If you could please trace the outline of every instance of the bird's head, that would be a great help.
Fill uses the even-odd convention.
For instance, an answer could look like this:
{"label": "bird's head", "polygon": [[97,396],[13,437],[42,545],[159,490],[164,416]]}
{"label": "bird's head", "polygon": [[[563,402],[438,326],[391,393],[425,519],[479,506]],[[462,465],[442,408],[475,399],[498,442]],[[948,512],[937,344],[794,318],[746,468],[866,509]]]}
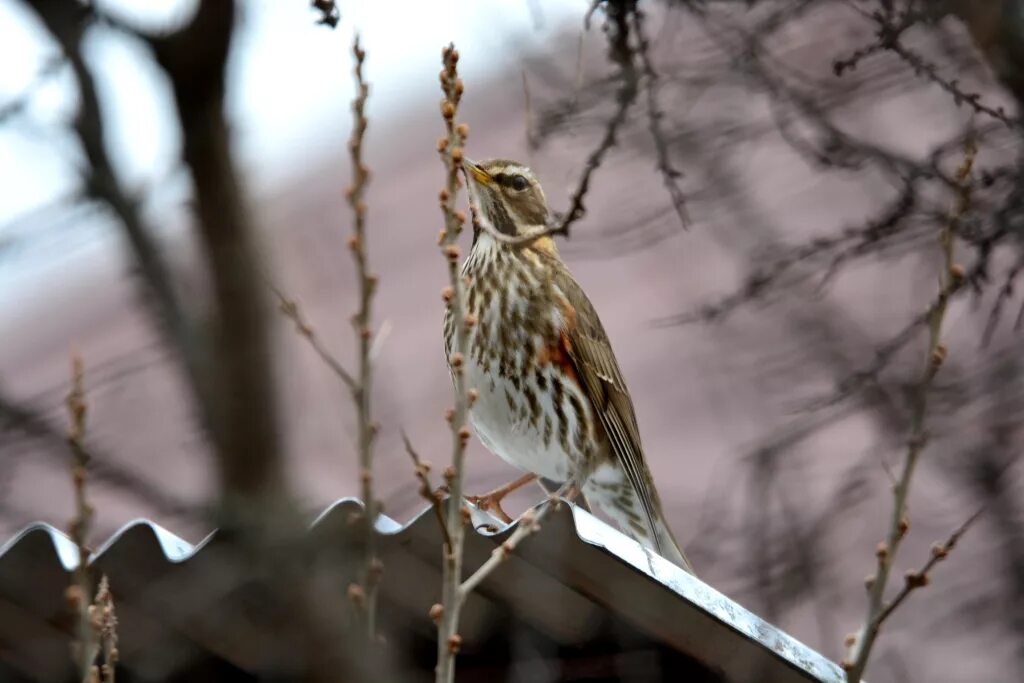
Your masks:
{"label": "bird's head", "polygon": [[476,162],[465,159],[463,164],[469,179],[469,189],[485,219],[498,231],[509,236],[517,236],[541,229],[545,226],[548,218],[548,210],[544,194],[539,182],[531,170],[524,165],[510,160],[498,159]]}

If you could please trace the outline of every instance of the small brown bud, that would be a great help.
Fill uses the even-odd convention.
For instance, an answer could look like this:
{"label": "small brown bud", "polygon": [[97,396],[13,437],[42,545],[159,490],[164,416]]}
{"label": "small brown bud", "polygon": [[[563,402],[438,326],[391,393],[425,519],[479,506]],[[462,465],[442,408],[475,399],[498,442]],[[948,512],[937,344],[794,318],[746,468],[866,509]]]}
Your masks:
{"label": "small brown bud", "polygon": [[372,339],[372,330],[368,327],[363,327],[360,332],[361,337],[366,340]]}
{"label": "small brown bud", "polygon": [[[438,152],[443,153],[447,149],[449,142],[448,138],[444,137],[440,137],[438,141],[438,145],[437,146]],[[442,201],[445,201],[447,198],[447,193],[445,192],[443,198],[442,196]]]}
{"label": "small brown bud", "polygon": [[455,412],[453,408],[448,408],[445,412],[445,418],[446,422],[451,423],[453,422],[455,416]]}
{"label": "small brown bud", "polygon": [[447,235],[447,231],[444,229],[440,229],[437,241],[438,246],[442,246],[446,240]]}
{"label": "small brown bud", "polygon": [[455,113],[455,108],[453,104],[446,100],[441,103],[441,112],[444,119],[450,120],[454,117]]}
{"label": "small brown bud", "polygon": [[459,352],[456,352],[451,355],[450,363],[454,368],[458,368],[463,365],[464,359],[463,355]]}
{"label": "small brown bud", "polygon": [[455,211],[455,217],[457,221],[458,221],[460,225],[464,225],[466,221],[466,216],[464,212],[460,211]]}
{"label": "small brown bud", "polygon": [[348,248],[352,251],[358,251],[361,246],[361,242],[358,235],[351,235],[347,241]]}
{"label": "small brown bud", "polygon": [[365,592],[362,586],[356,583],[350,583],[347,589],[347,594],[350,601],[358,607],[362,607],[365,602]]}
{"label": "small brown bud", "polygon": [[840,666],[846,673],[852,670],[854,665],[852,661],[844,659],[840,662]]}
{"label": "small brown bud", "polygon": [[451,150],[452,161],[456,164],[461,164],[464,158],[463,151],[461,147],[456,147]]}
{"label": "small brown bud", "polygon": [[443,477],[446,481],[450,482],[456,477],[456,473],[453,467],[449,466],[444,469]]}
{"label": "small brown bud", "polygon": [[469,404],[470,408],[477,400],[479,395],[478,391],[474,388],[470,388],[467,393],[468,406]]}
{"label": "small brown bud", "polygon": [[461,97],[464,91],[464,84],[461,78],[456,80],[455,88],[456,98]]}
{"label": "small brown bud", "polygon": [[931,360],[933,366],[938,367],[945,361],[947,354],[947,348],[942,344],[938,344],[932,353]]}
{"label": "small brown bud", "polygon": [[939,559],[945,559],[948,554],[948,549],[943,545],[937,543],[932,546],[931,551],[933,556]]}
{"label": "small brown bud", "polygon": [[852,647],[856,642],[857,639],[856,634],[848,634],[844,640],[844,646],[848,648]]}
{"label": "small brown bud", "polygon": [[383,574],[384,568],[384,564],[380,558],[374,558],[371,563],[369,569],[369,576],[375,580],[377,580]]}
{"label": "small brown bud", "polygon": [[467,139],[469,134],[469,129],[468,125],[464,123],[460,123],[455,130],[462,140]]}
{"label": "small brown bud", "polygon": [[966,275],[964,267],[961,264],[955,263],[950,266],[950,275],[954,283],[958,283],[962,282]]}
{"label": "small brown bud", "polygon": [[459,246],[452,244],[454,245],[449,245],[445,248],[444,252],[446,256],[449,260],[454,261],[458,260],[460,253]]}
{"label": "small brown bud", "polygon": [[467,313],[464,318],[464,323],[467,328],[470,329],[474,327],[477,321],[477,319],[475,315],[471,313]]}
{"label": "small brown bud", "polygon": [[448,189],[442,189],[439,194],[439,198],[440,202],[444,203],[445,202],[449,199],[449,194],[447,190]]}
{"label": "small brown bud", "polygon": [[431,619],[435,624],[439,624],[442,618],[444,613],[444,607],[440,604],[436,603],[432,605],[429,611],[429,615]]}
{"label": "small brown bud", "polygon": [[446,286],[442,291],[442,297],[445,303],[450,303],[453,298],[455,293],[453,288],[450,286]]}
{"label": "small brown bud", "polygon": [[913,589],[925,586],[929,583],[929,579],[927,573],[920,573],[914,570],[910,570],[905,573],[905,580],[908,588]]}
{"label": "small brown bud", "polygon": [[506,541],[500,545],[500,551],[503,559],[507,559],[511,555],[514,550],[514,546],[510,541]]}
{"label": "small brown bud", "polygon": [[876,557],[881,560],[884,560],[888,556],[889,552],[888,545],[884,542],[880,542],[876,549]]}
{"label": "small brown bud", "polygon": [[459,431],[459,437],[464,445],[470,438],[471,434],[469,427],[464,425]]}
{"label": "small brown bud", "polygon": [[360,478],[363,484],[367,484],[371,483],[373,478],[371,470],[367,468],[361,470]]}
{"label": "small brown bud", "polygon": [[898,529],[898,533],[901,538],[906,534],[909,529],[910,525],[909,520],[905,515],[899,520]]}
{"label": "small brown bud", "polygon": [[460,651],[462,643],[462,639],[460,635],[454,634],[448,638],[448,643],[449,653],[456,654]]}

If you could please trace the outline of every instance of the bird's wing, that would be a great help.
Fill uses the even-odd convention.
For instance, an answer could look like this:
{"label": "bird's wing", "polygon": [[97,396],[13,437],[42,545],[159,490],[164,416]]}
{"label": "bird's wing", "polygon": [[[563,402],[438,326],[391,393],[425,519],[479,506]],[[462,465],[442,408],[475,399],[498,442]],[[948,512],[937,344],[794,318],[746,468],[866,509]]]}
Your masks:
{"label": "bird's wing", "polygon": [[661,551],[655,522],[660,516],[660,505],[643,454],[635,411],[623,377],[611,347],[608,337],[592,304],[580,286],[563,266],[551,268],[553,283],[562,294],[571,310],[566,317],[565,342],[567,354],[571,360],[582,387],[607,435],[611,449],[618,460],[641,503],[656,546]]}

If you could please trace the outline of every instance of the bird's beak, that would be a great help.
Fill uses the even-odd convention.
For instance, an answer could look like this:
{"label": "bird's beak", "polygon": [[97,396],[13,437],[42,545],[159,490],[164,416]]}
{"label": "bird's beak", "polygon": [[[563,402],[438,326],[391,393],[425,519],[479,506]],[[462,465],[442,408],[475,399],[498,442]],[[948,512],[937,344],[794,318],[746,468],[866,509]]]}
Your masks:
{"label": "bird's beak", "polygon": [[487,186],[491,184],[492,180],[491,176],[476,163],[468,158],[464,158],[463,165],[465,169],[479,185]]}

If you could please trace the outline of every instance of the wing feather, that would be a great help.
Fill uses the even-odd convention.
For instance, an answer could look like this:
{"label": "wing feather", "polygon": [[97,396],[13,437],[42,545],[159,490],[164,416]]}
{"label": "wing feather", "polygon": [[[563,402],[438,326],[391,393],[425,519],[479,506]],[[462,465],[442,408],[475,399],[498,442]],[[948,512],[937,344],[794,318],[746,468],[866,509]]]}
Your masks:
{"label": "wing feather", "polygon": [[635,411],[622,374],[610,345],[608,337],[592,304],[580,286],[564,267],[559,264],[551,268],[554,284],[575,312],[571,317],[572,322],[565,331],[570,342],[568,354],[592,407],[607,435],[610,446],[640,501],[652,534],[652,540],[661,553],[655,520],[660,517],[660,505],[644,459]]}

